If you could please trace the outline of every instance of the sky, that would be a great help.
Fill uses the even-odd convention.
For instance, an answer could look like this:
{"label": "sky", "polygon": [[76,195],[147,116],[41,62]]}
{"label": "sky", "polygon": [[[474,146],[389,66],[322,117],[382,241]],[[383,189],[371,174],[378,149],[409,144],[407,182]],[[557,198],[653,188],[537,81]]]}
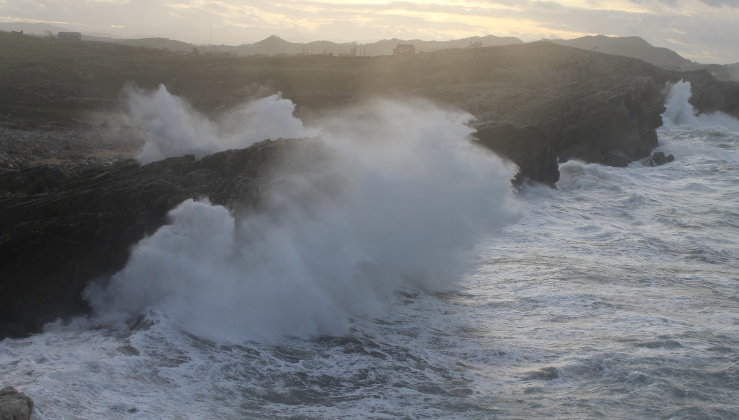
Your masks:
{"label": "sky", "polygon": [[707,63],[739,63],[739,0],[486,0],[374,1],[316,0],[302,1],[280,0],[65,0],[0,0],[0,21],[45,22],[88,34],[106,34],[117,37],[164,37],[200,44],[212,43],[233,45],[252,43],[273,35],[295,42],[319,40],[346,41],[371,41],[388,38],[436,40],[446,40],[478,35],[516,36],[525,41],[533,41],[545,38],[573,38],[588,35],[639,36],[656,46],[671,48],[690,60]]}

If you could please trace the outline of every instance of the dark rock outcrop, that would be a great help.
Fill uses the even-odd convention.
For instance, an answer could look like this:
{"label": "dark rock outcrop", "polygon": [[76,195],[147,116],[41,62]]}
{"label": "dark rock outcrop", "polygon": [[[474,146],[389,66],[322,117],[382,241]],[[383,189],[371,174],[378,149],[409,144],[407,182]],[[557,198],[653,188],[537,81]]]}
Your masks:
{"label": "dark rock outcrop", "polygon": [[561,130],[557,130],[557,124],[549,124],[549,134],[555,138],[555,148],[560,161],[575,159],[615,166],[623,166],[630,161],[646,157],[658,143],[656,131],[662,124],[661,114],[664,110],[664,95],[661,88],[652,79],[639,77],[616,80],[602,80],[590,82],[562,111],[562,123]]}
{"label": "dark rock outcrop", "polygon": [[[595,53],[542,42],[516,46],[435,52],[397,60],[392,57],[344,61],[340,78],[333,57],[256,58],[240,61],[220,57],[217,62],[199,57],[166,56],[150,61],[143,55],[135,73],[130,70],[129,56],[114,52],[45,64],[50,69],[39,74],[27,66],[10,69],[0,83],[8,93],[0,98],[0,111],[7,112],[14,122],[27,118],[31,127],[52,115],[66,122],[99,105],[98,99],[115,103],[123,83],[132,80],[149,87],[163,82],[207,112],[244,100],[243,85],[272,81],[307,114],[378,94],[424,97],[468,111],[480,121],[477,136],[479,143],[514,161],[520,167],[519,182],[525,179],[552,185],[559,179],[558,162],[573,159],[619,166],[648,157],[657,143],[656,129],[661,125],[666,80],[679,80],[683,75],[658,69],[640,60]],[[245,150],[223,152],[196,161],[191,155],[140,166],[132,162],[109,165],[50,165],[20,169],[22,158],[0,168],[0,337],[21,336],[37,330],[48,321],[88,310],[80,294],[90,280],[116,272],[124,266],[131,246],[166,222],[167,212],[186,198],[206,197],[237,212],[253,210],[274,178],[267,176],[272,162],[285,150],[299,147],[300,142],[282,141],[261,143]],[[696,98],[693,103],[702,111],[720,110],[739,116],[738,94],[697,72],[692,76]],[[242,71],[255,62],[267,69],[294,68],[295,73]],[[28,154],[13,143],[1,155]],[[60,158],[58,154],[50,156],[30,150],[40,158]],[[66,80],[60,88],[49,75]],[[48,93],[67,99],[49,100]],[[206,80],[213,89],[201,89]]]}
{"label": "dark rock outcrop", "polygon": [[526,179],[552,186],[560,179],[556,154],[551,145],[547,143],[546,138],[541,131],[535,128],[521,128],[504,122],[503,124],[489,124],[478,128],[475,135],[479,143],[500,155],[511,160],[519,167],[519,171],[514,180],[515,183],[521,183]]}
{"label": "dark rock outcrop", "polygon": [[615,166],[625,166],[633,161],[647,157],[658,142],[656,131],[662,124],[661,114],[664,110],[664,91],[653,79],[645,77],[628,78],[608,78],[564,85],[553,90],[543,91],[536,100],[517,104],[516,112],[502,117],[502,122],[483,125],[478,128],[477,136],[481,143],[515,162],[520,168],[519,178],[552,185],[559,179],[557,160],[562,162],[572,159]]}
{"label": "dark rock outcrop", "polygon": [[0,390],[0,420],[30,420],[34,404],[32,399],[26,395],[18,391],[12,387],[6,387]]}
{"label": "dark rock outcrop", "polygon": [[37,331],[46,323],[55,319],[85,312],[88,308],[80,296],[89,281],[119,271],[126,263],[131,246],[166,223],[167,212],[186,199],[207,197],[215,204],[225,205],[235,212],[247,212],[256,207],[273,177],[269,177],[270,168],[286,151],[302,149],[314,154],[323,148],[314,147],[318,143],[290,140],[264,141],[249,148],[218,153],[197,160],[191,155],[168,159],[143,166],[129,160],[112,166],[47,166],[0,173],[0,233],[0,337],[21,336]]}
{"label": "dark rock outcrop", "polygon": [[643,162],[645,166],[652,166],[650,167],[659,166],[674,161],[674,157],[672,154],[666,155],[662,152],[655,152],[647,159]]}
{"label": "dark rock outcrop", "polygon": [[554,380],[559,378],[560,374],[558,369],[554,367],[545,367],[537,371],[531,372],[523,378],[529,380],[543,380],[547,381]]}
{"label": "dark rock outcrop", "polygon": [[691,83],[692,95],[689,101],[699,113],[711,113],[719,111],[725,113],[739,119],[739,82],[731,81],[721,81],[716,79],[707,71],[698,71],[685,73],[680,75],[681,78]]}

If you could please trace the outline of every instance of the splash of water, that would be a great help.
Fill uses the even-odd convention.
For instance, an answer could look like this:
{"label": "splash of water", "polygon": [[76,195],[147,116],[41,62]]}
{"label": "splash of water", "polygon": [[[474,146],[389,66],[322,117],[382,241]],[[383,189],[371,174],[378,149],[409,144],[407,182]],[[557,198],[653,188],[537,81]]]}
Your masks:
{"label": "splash of water", "polygon": [[299,119],[293,117],[294,105],[291,101],[284,99],[278,94],[247,102],[229,112],[216,121],[210,120],[194,110],[185,100],[171,94],[162,84],[157,90],[149,92],[132,87],[127,88],[124,92],[128,105],[127,123],[137,131],[145,143],[137,159],[142,163],[148,163],[170,157],[191,153],[198,157],[227,149],[247,147],[257,142],[271,138],[298,138],[310,135]]}
{"label": "splash of water", "polygon": [[680,127],[701,128],[722,127],[739,132],[739,120],[721,112],[710,113],[706,114],[701,114],[688,102],[692,95],[692,87],[690,82],[682,80],[672,85],[665,104],[666,109],[662,116],[666,127],[671,128]]}
{"label": "splash of water", "polygon": [[[224,208],[202,201],[187,200],[171,212],[173,222],[137,244],[127,266],[106,284],[92,285],[86,293],[99,322],[118,322],[149,310],[172,319],[189,332],[220,342],[239,342],[250,339],[273,340],[288,336],[338,335],[347,332],[353,318],[381,316],[393,300],[393,293],[400,289],[429,290],[448,289],[470,265],[471,251],[479,239],[515,218],[516,211],[509,181],[515,168],[507,167],[495,156],[469,142],[471,115],[444,110],[424,101],[398,103],[379,100],[329,115],[313,128],[332,155],[331,162],[306,166],[306,156],[291,154],[275,172],[279,176],[265,200],[263,213],[237,219]],[[188,130],[203,119],[174,102],[181,118],[174,119]],[[275,120],[292,118],[292,107],[280,107]],[[332,187],[326,192],[324,180],[330,180]],[[220,127],[209,127],[211,133],[222,132]]]}

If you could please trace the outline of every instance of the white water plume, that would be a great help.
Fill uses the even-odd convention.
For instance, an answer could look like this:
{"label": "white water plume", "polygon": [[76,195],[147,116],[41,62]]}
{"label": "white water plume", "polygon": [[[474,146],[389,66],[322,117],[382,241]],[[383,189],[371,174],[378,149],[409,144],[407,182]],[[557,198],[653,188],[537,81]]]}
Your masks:
{"label": "white water plume", "polygon": [[673,85],[670,89],[665,105],[666,109],[662,115],[666,128],[682,127],[701,128],[722,127],[730,129],[735,131],[739,131],[739,120],[721,112],[717,112],[705,114],[701,114],[688,102],[692,95],[692,90],[691,83],[687,81],[681,80]]}
{"label": "white water plume", "polygon": [[[499,158],[469,141],[471,115],[448,111],[421,100],[402,103],[380,100],[332,114],[314,127],[332,160],[314,164],[298,153],[288,157],[274,172],[276,178],[260,213],[239,220],[222,207],[203,201],[187,200],[171,212],[172,222],[134,247],[128,265],[105,285],[90,286],[86,294],[100,322],[118,322],[149,311],[166,316],[191,333],[220,342],[239,342],[250,339],[272,340],[287,336],[337,335],[347,332],[352,318],[381,316],[393,299],[393,292],[404,289],[433,291],[447,289],[471,266],[470,253],[478,240],[513,219],[516,213],[510,185],[513,168],[505,166]],[[191,131],[202,120],[175,101],[170,104],[182,118],[175,120]],[[292,107],[282,107],[272,121],[292,118]],[[208,122],[209,134],[223,130]]]}
{"label": "white water plume", "polygon": [[169,93],[165,86],[161,85],[157,90],[149,92],[130,87],[124,92],[128,103],[127,123],[139,132],[145,143],[138,157],[140,163],[148,163],[166,158],[191,153],[198,158],[208,154],[234,148],[242,148],[266,139],[289,138],[299,138],[309,135],[301,121],[292,116],[295,106],[291,101],[284,99],[278,94],[247,102],[221,117],[219,121],[211,121],[196,111],[184,100]]}

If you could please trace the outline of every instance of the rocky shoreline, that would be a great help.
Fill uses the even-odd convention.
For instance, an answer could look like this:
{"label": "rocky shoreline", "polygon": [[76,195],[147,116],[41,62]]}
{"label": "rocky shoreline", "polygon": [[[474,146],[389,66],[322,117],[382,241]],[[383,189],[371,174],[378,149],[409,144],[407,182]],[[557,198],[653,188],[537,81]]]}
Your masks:
{"label": "rocky shoreline", "polygon": [[[89,282],[120,270],[126,263],[131,246],[166,223],[167,212],[187,198],[209,197],[214,204],[222,204],[237,212],[254,211],[273,177],[269,167],[287,150],[306,146],[317,160],[322,159],[320,143],[291,140],[266,141],[245,149],[222,152],[197,160],[192,155],[172,158],[142,166],[132,160],[141,141],[120,133],[112,137],[97,129],[53,125],[13,126],[11,119],[0,132],[0,279],[0,338],[25,336],[40,330],[45,323],[90,311],[80,294]],[[350,62],[366,80],[364,85],[355,83],[354,74],[346,88],[336,87],[328,98],[319,90],[306,92],[307,81],[300,79],[290,80],[286,96],[294,98],[300,114],[310,117],[310,111],[342,106],[346,99],[372,91],[383,95],[395,89],[402,94],[420,96],[467,111],[477,118],[475,141],[516,163],[521,170],[514,182],[531,181],[553,186],[559,178],[558,163],[573,159],[621,167],[650,156],[658,141],[656,131],[662,124],[666,83],[685,79],[693,82],[694,104],[700,112],[722,111],[739,117],[739,83],[715,81],[707,72],[678,73],[661,70],[640,61],[543,43],[427,54],[406,60],[394,60],[390,57]],[[197,62],[192,69],[182,69],[174,86],[186,96],[191,91],[196,104],[206,105],[221,93],[224,103],[233,102],[234,82],[227,78],[199,97],[191,80],[206,71]],[[0,103],[10,114],[46,104],[33,102],[36,79],[25,80],[26,73],[13,72],[13,81],[30,86],[22,107]],[[322,66],[334,58],[311,58]],[[87,86],[90,95],[103,95]],[[65,86],[76,87],[73,77]],[[176,70],[156,67],[159,72]]]}
{"label": "rocky shoreline", "polygon": [[61,165],[39,165],[0,173],[0,206],[3,216],[0,220],[0,278],[5,279],[0,285],[0,337],[20,337],[39,330],[47,322],[85,312],[89,309],[80,295],[90,281],[119,271],[126,263],[130,247],[167,222],[167,212],[186,199],[207,197],[215,204],[225,205],[236,213],[251,211],[256,208],[264,191],[275,179],[269,172],[271,166],[287,152],[298,149],[319,163],[322,150],[319,143],[294,140],[264,141],[245,149],[217,153],[197,160],[191,155],[167,159],[142,166],[131,160],[123,160],[107,165],[81,163]]}

